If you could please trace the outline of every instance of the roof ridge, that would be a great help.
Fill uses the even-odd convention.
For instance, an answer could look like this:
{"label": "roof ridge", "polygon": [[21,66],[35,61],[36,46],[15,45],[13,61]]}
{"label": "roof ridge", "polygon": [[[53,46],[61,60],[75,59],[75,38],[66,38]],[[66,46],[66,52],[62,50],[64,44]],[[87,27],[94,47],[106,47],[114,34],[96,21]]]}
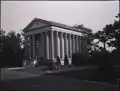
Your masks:
{"label": "roof ridge", "polygon": [[[27,27],[24,28],[24,30],[28,28],[29,25],[30,26],[34,21],[38,21],[37,20],[42,22],[45,23],[49,24],[49,25],[62,28],[71,30],[76,31],[83,33],[86,33],[84,32],[88,33],[88,31],[83,31],[82,27],[81,29],[78,29],[72,26],[64,24],[54,21],[49,21],[44,19],[38,18],[34,18],[27,26]],[[84,29],[86,30],[85,27]]]}

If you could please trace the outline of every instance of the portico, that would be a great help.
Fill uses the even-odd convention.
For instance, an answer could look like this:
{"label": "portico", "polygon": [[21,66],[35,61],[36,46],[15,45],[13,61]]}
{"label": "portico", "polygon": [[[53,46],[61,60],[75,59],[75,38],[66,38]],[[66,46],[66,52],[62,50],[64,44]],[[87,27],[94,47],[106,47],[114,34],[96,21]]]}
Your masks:
{"label": "portico", "polygon": [[23,30],[25,34],[24,33],[25,39],[25,54],[27,58],[33,58],[37,56],[40,60],[41,57],[43,57],[47,59],[51,59],[55,60],[57,57],[58,56],[63,60],[65,55],[67,55],[67,57],[71,59],[72,58],[72,54],[78,52],[82,52],[87,53],[87,35],[86,37],[84,33],[83,35],[83,29],[79,30],[70,26],[64,25],[59,23],[47,21],[45,20],[35,18],[27,27]]}

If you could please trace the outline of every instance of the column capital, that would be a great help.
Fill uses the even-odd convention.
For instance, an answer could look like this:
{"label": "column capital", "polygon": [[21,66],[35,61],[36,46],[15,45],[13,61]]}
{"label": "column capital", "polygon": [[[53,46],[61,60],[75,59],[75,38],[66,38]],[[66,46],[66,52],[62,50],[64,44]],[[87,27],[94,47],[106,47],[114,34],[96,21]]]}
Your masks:
{"label": "column capital", "polygon": [[60,32],[60,35],[62,38],[64,34],[62,33],[64,32]]}
{"label": "column capital", "polygon": [[63,36],[64,35],[67,33],[63,32]]}
{"label": "column capital", "polygon": [[56,37],[58,35],[58,31],[54,31]]}
{"label": "column capital", "polygon": [[70,37],[70,35],[71,34],[67,33],[67,37]]}
{"label": "column capital", "polygon": [[77,38],[77,35],[75,35],[75,38]]}
{"label": "column capital", "polygon": [[47,31],[46,30],[45,35],[48,35],[49,33],[49,31]]}
{"label": "column capital", "polygon": [[71,38],[73,38],[73,36],[75,35],[71,34]]}
{"label": "column capital", "polygon": [[51,33],[56,32],[54,31],[48,31]]}

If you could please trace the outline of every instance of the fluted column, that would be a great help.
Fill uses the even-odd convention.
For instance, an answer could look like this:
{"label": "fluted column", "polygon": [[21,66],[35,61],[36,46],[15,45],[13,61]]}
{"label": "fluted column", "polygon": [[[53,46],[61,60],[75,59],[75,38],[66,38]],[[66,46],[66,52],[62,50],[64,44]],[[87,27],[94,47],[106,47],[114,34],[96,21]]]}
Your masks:
{"label": "fluted column", "polygon": [[76,40],[77,44],[76,42],[77,48],[77,52],[79,52],[78,40],[78,35],[76,36]]}
{"label": "fluted column", "polygon": [[41,35],[39,33],[38,40],[38,57],[40,60],[40,39]]}
{"label": "fluted column", "polygon": [[67,37],[66,33],[64,33],[64,51],[65,55],[67,55],[67,51],[66,47]]}
{"label": "fluted column", "polygon": [[78,40],[79,52],[81,52],[81,43],[80,36],[78,36]]}
{"label": "fluted column", "polygon": [[26,35],[25,38],[25,47],[24,45],[25,49],[25,56],[27,59],[28,51],[28,39]]}
{"label": "fluted column", "polygon": [[41,57],[43,57],[43,33],[41,33]]}
{"label": "fluted column", "polygon": [[29,58],[31,58],[31,36],[29,36]]}
{"label": "fluted column", "polygon": [[51,53],[51,59],[54,59],[54,43],[53,39],[54,41],[53,37],[54,39],[53,32],[54,31],[50,31],[50,37],[51,45],[50,43],[51,47],[50,45],[51,49],[50,47],[51,51],[50,49]]}
{"label": "fluted column", "polygon": [[35,35],[32,35],[32,48],[33,52],[32,50],[33,56],[34,59],[35,55]]}
{"label": "fluted column", "polygon": [[75,42],[76,44],[75,39],[75,35],[73,35],[73,52],[74,54],[76,50],[75,49]]}
{"label": "fluted column", "polygon": [[68,40],[67,33],[65,33],[65,55],[69,56],[68,55]]}
{"label": "fluted column", "polygon": [[55,31],[55,55],[56,59],[59,53],[58,52],[58,33],[59,32]]}
{"label": "fluted column", "polygon": [[46,39],[45,32],[43,32],[43,57],[45,57],[46,53],[45,55],[45,50],[46,46],[45,45]]}
{"label": "fluted column", "polygon": [[77,51],[77,35],[75,35],[75,54]]}
{"label": "fluted column", "polygon": [[70,52],[70,59],[72,56],[72,45],[71,34],[69,35],[70,45],[70,50],[69,48]]}
{"label": "fluted column", "polygon": [[42,56],[42,34],[40,33],[38,37],[38,57],[41,58]]}
{"label": "fluted column", "polygon": [[74,35],[72,33],[71,37],[72,43],[72,55],[74,52]]}
{"label": "fluted column", "polygon": [[71,46],[70,41],[70,34],[68,34],[68,57],[70,57],[71,56],[70,47]]}
{"label": "fluted column", "polygon": [[84,50],[84,39],[82,35],[81,37],[81,50],[82,54]]}
{"label": "fluted column", "polygon": [[84,46],[85,50],[85,54],[86,53],[88,52],[87,47],[87,36],[85,36],[84,39],[84,44],[85,48]]}
{"label": "fluted column", "polygon": [[64,53],[63,46],[63,40],[62,42],[63,38],[63,33],[61,31],[60,36],[60,56],[63,60],[64,56],[64,54],[63,51]]}
{"label": "fluted column", "polygon": [[45,37],[46,41],[45,40],[46,44],[45,42],[46,46],[45,44],[46,47],[45,50],[46,48],[46,53],[45,51],[46,55],[46,58],[49,59],[49,39],[48,32],[46,32],[45,35],[46,39]]}

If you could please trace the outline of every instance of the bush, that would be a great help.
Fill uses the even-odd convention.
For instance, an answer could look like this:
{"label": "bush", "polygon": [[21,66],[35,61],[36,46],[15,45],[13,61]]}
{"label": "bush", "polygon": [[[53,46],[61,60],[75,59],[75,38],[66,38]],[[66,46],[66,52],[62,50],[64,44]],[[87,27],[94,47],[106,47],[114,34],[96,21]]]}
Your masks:
{"label": "bush", "polygon": [[115,62],[114,64],[114,57],[112,53],[106,52],[94,52],[90,55],[92,56],[92,61],[94,61],[94,64],[98,65],[99,68],[95,71],[98,73],[95,73],[99,75],[100,78],[101,76],[103,80],[106,81],[111,81],[111,80],[115,81],[116,77],[114,77],[118,74],[117,73],[114,66]]}
{"label": "bush", "polygon": [[91,53],[91,58],[92,60],[91,61],[95,64],[99,66],[101,68],[105,67],[109,67],[113,66],[113,63],[112,54],[107,52],[95,52]]}
{"label": "bush", "polygon": [[80,53],[76,53],[72,55],[72,64],[75,66],[86,65],[90,65],[90,59],[89,55],[87,55]]}
{"label": "bush", "polygon": [[24,54],[22,50],[17,51],[17,52],[10,50],[5,50],[1,52],[0,53],[0,66],[3,67],[15,67],[22,66]]}
{"label": "bush", "polygon": [[53,60],[49,59],[45,59],[44,57],[41,57],[39,61],[38,59],[38,66],[42,65],[45,66],[49,66],[53,64]]}

